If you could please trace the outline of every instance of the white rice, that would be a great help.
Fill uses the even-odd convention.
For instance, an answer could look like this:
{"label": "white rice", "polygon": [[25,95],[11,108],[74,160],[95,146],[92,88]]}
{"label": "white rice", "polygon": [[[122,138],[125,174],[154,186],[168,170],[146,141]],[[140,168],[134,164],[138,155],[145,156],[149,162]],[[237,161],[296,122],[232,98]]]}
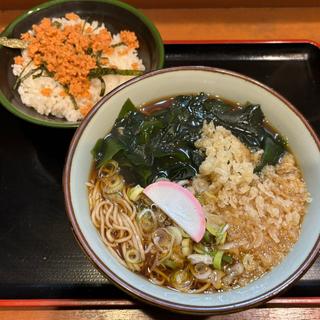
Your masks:
{"label": "white rice", "polygon": [[[30,76],[20,84],[18,89],[22,102],[26,105],[34,109],[39,113],[45,116],[52,115],[59,118],[65,118],[71,122],[75,122],[84,119],[78,108],[76,109],[69,96],[62,97],[60,93],[63,89],[62,85],[52,78],[43,76],[36,78]],[[127,69],[131,70],[133,64],[138,65],[137,70],[145,71],[145,68],[142,61],[139,57],[136,49],[130,49],[126,55],[121,55],[121,51],[127,46],[122,45],[114,48],[113,55],[103,55],[103,57],[108,57],[110,66],[120,69]],[[23,70],[22,76],[26,74],[32,69],[36,67],[28,55],[27,48],[20,53],[24,59],[22,65],[16,64],[12,65],[14,75],[18,77]],[[102,77],[105,83],[105,95],[118,86],[135,76],[107,75]],[[101,84],[99,79],[91,79],[90,92],[92,96],[93,105],[103,97],[100,96]],[[82,23],[82,25],[85,21],[81,19],[74,20],[70,20],[63,18],[54,18],[51,20],[61,23],[62,27]],[[86,22],[85,27],[88,28],[89,26],[98,34],[100,30],[105,28],[103,23],[99,28],[97,20],[90,23]],[[41,94],[42,88],[50,88],[53,92],[49,97]],[[111,44],[116,44],[120,42],[120,34],[114,34]],[[84,106],[87,102],[76,99],[78,107]],[[30,29],[29,33],[34,33]]]}

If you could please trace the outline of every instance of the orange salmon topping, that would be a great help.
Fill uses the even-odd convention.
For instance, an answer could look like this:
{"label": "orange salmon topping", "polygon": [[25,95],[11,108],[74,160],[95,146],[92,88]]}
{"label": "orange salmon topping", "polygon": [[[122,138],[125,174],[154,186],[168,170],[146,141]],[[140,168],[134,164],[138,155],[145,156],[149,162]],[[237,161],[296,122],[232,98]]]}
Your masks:
{"label": "orange salmon topping", "polygon": [[41,89],[41,94],[44,96],[50,97],[52,93],[52,89],[47,87],[45,87]]}
{"label": "orange salmon topping", "polygon": [[105,29],[101,29],[99,33],[98,34],[94,34],[91,36],[92,44],[92,49],[95,51],[101,51],[107,54],[112,54],[113,50],[112,46],[111,48],[110,46],[112,38],[111,33]]}
{"label": "orange salmon topping", "polygon": [[129,47],[126,47],[120,51],[118,51],[118,54],[121,56],[127,55],[129,51]]}
{"label": "orange salmon topping", "polygon": [[139,63],[134,62],[136,63],[132,63],[131,66],[133,70],[138,70],[139,65],[137,64]]}
{"label": "orange salmon topping", "polygon": [[20,65],[22,65],[24,61],[23,57],[21,56],[16,56],[14,59],[14,63]]}
{"label": "orange salmon topping", "polygon": [[53,73],[55,78],[59,83],[68,87],[70,93],[75,97],[88,97],[90,84],[88,77],[90,70],[96,67],[96,59],[92,56],[88,55],[86,51],[90,44],[90,39],[81,33],[81,25],[77,24],[73,26],[66,26],[63,30],[51,24],[50,19],[44,18],[39,25],[33,25],[34,36],[31,36],[30,42],[28,48],[28,53],[36,65],[45,64],[49,72]]}
{"label": "orange salmon topping", "polygon": [[76,14],[72,12],[70,13],[65,14],[65,18],[69,20],[77,20],[81,18]]}
{"label": "orange salmon topping", "polygon": [[28,32],[24,33],[21,34],[21,39],[27,41],[31,38],[31,34]]}
{"label": "orange salmon topping", "polygon": [[89,104],[80,108],[80,113],[84,116],[86,116],[91,109],[92,108],[92,104]]}
{"label": "orange salmon topping", "polygon": [[66,97],[67,95],[67,94],[65,90],[61,90],[59,94],[61,97]]}
{"label": "orange salmon topping", "polygon": [[136,36],[134,32],[123,30],[125,31],[121,31],[120,34],[121,41],[126,44],[129,48],[133,48],[134,49],[139,48],[139,43]]}
{"label": "orange salmon topping", "polygon": [[[92,98],[90,92],[90,85],[89,74],[91,70],[97,68],[99,64],[106,65],[110,62],[107,56],[114,52],[115,48],[111,46],[112,36],[110,32],[105,28],[97,32],[90,26],[84,29],[84,24],[78,15],[72,12],[64,16],[71,21],[77,21],[72,25],[59,25],[59,23],[53,23],[50,18],[43,18],[40,23],[32,26],[32,33],[28,32],[21,35],[22,40],[28,41],[28,54],[36,66],[41,66],[45,67],[52,77],[67,90],[60,92],[60,96],[71,95],[76,99],[88,102],[87,106],[80,108],[81,114],[87,114],[92,106]],[[131,48],[138,48],[139,44],[137,38],[133,32],[127,31],[120,31],[121,41],[125,43],[128,47],[123,54],[124,54]],[[41,93],[45,96],[50,96],[53,91],[49,88],[42,88]],[[15,58],[15,63],[19,64],[23,64],[23,58],[19,56]],[[137,69],[137,66],[132,67]]]}
{"label": "orange salmon topping", "polygon": [[104,65],[108,64],[109,60],[107,57],[104,57],[100,59],[100,63]]}
{"label": "orange salmon topping", "polygon": [[38,66],[42,64],[42,56],[39,54],[35,54],[33,58],[33,61],[36,66]]}

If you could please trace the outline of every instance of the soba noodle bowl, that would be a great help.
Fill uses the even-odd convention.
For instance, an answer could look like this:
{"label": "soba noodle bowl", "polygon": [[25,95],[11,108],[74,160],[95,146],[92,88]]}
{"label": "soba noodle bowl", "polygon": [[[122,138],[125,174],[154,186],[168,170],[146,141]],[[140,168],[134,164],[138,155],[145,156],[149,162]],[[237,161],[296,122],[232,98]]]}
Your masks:
{"label": "soba noodle bowl", "polygon": [[[143,193],[143,188],[120,165],[123,161],[123,155],[109,159],[99,166],[95,162],[88,184],[89,204],[92,221],[106,246],[118,262],[130,270],[146,277],[155,284],[165,286],[182,292],[197,293],[223,291],[243,286],[260,277],[277,265],[290,250],[299,237],[300,228],[307,205],[311,200],[299,168],[292,154],[285,149],[274,166],[268,163],[258,172],[257,170],[267,150],[250,148],[230,130],[211,121],[203,121],[199,135],[192,146],[204,155],[195,175],[186,179],[173,179],[193,193],[200,203],[206,215],[206,231],[202,240],[198,244],[164,212]],[[154,180],[170,178],[154,175]]]}

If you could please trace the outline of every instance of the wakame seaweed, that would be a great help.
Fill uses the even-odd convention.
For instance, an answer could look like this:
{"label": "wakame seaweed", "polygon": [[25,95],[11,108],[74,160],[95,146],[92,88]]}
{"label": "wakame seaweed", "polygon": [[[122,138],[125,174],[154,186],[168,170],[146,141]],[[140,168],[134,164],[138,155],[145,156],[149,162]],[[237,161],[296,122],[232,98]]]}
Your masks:
{"label": "wakame seaweed", "polygon": [[143,186],[153,182],[159,178],[167,178],[173,181],[188,179],[196,175],[199,167],[205,156],[202,152],[194,146],[195,141],[199,139],[204,121],[212,121],[216,125],[220,125],[228,129],[252,150],[265,149],[260,163],[256,168],[256,172],[260,171],[267,164],[276,164],[285,151],[285,142],[278,134],[274,134],[264,126],[265,118],[259,105],[248,104],[238,108],[222,100],[202,93],[198,95],[184,95],[175,97],[172,101],[172,105],[168,108],[158,110],[150,115],[146,115],[137,109],[129,99],[124,104],[116,121],[110,133],[103,139],[99,139],[92,151],[98,168],[112,159],[116,160],[126,176],[139,183]]}

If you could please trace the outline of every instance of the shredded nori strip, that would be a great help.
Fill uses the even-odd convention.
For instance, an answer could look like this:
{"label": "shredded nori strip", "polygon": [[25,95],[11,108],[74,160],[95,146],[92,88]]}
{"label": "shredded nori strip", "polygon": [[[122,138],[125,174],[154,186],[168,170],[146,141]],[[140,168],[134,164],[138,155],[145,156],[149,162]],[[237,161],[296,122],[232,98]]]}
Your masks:
{"label": "shredded nori strip", "polygon": [[96,59],[96,63],[98,67],[98,69],[102,67],[101,66],[100,60],[102,55],[102,51],[97,51],[96,56],[95,54]]}
{"label": "shredded nori strip", "polygon": [[83,34],[85,30],[85,26],[87,23],[87,22],[85,19],[82,27],[81,34]]}
{"label": "shredded nori strip", "polygon": [[70,93],[69,88],[67,85],[64,85],[63,87],[68,96],[69,96],[72,103],[76,111],[77,110],[79,109],[76,101],[75,97]]}
{"label": "shredded nori strip", "polygon": [[23,75],[23,74],[26,69],[32,62],[32,60],[30,60],[22,70],[20,74],[17,78],[14,84],[13,89],[15,90],[20,84],[20,80]]}
{"label": "shredded nori strip", "polygon": [[42,70],[37,74],[35,74],[31,77],[34,79],[38,78],[42,76],[43,76],[43,70]]}
{"label": "shredded nori strip", "polygon": [[56,21],[54,21],[53,23],[52,21],[52,26],[53,26],[59,29],[60,27],[61,29],[62,24],[60,22]]}
{"label": "shredded nori strip", "polygon": [[105,75],[118,75],[135,76],[139,76],[143,74],[143,71],[137,70],[116,69],[114,68],[95,68],[97,69],[92,69],[89,73],[89,79],[97,78],[101,77]]}
{"label": "shredded nori strip", "polygon": [[101,84],[100,97],[104,96],[106,87],[104,79],[101,77],[97,78],[100,80]]}
{"label": "shredded nori strip", "polygon": [[88,47],[86,51],[86,52],[88,55],[92,55],[93,51],[92,47]]}
{"label": "shredded nori strip", "polygon": [[50,72],[47,68],[45,64],[43,64],[39,67],[41,67],[43,71],[47,74],[48,77],[52,77],[53,78],[54,76],[54,72]]}
{"label": "shredded nori strip", "polygon": [[101,27],[98,22],[97,26],[92,30],[94,31]]}
{"label": "shredded nori strip", "polygon": [[18,88],[22,82],[32,75],[36,72],[42,69],[39,66],[38,68],[32,69],[23,76],[17,79],[17,80],[13,88],[14,90]]}
{"label": "shredded nori strip", "polygon": [[111,45],[112,49],[113,48],[123,45],[127,45],[123,42],[121,42]]}
{"label": "shredded nori strip", "polygon": [[28,42],[20,39],[16,39],[12,38],[10,39],[6,37],[0,37],[0,45],[10,48],[17,49],[26,49],[28,46]]}
{"label": "shredded nori strip", "polygon": [[[49,71],[46,66],[45,64],[42,64],[38,67],[34,69],[31,69],[27,74],[23,75],[23,73],[30,64],[31,64],[32,60],[29,61],[29,62],[23,69],[16,81],[13,87],[14,91],[15,90],[19,87],[22,82],[30,76],[33,75],[33,79],[40,77],[44,75],[44,73],[49,77],[53,77],[54,75],[54,73]],[[33,73],[35,73],[40,70],[40,73],[36,74]]]}
{"label": "shredded nori strip", "polygon": [[49,71],[46,65],[44,64],[43,64],[40,66],[42,70],[46,73],[48,77],[53,78],[54,76],[54,72]]}
{"label": "shredded nori strip", "polygon": [[75,109],[76,110],[78,110],[78,106],[74,96],[68,91],[67,94],[68,94]]}

